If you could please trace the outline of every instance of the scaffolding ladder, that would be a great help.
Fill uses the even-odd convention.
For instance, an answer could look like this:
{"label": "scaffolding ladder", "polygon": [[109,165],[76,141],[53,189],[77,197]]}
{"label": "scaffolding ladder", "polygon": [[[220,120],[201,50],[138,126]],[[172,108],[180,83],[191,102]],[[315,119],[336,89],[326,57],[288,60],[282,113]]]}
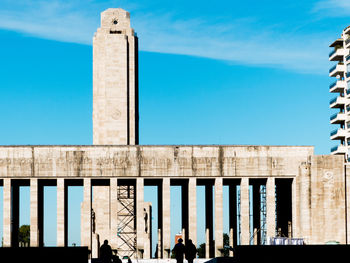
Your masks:
{"label": "scaffolding ladder", "polygon": [[118,218],[117,230],[118,242],[117,251],[118,249],[118,255],[122,258],[126,256],[130,258],[135,254],[136,250],[136,224],[135,201],[135,186],[131,185],[118,185],[117,197],[119,202],[117,214]]}

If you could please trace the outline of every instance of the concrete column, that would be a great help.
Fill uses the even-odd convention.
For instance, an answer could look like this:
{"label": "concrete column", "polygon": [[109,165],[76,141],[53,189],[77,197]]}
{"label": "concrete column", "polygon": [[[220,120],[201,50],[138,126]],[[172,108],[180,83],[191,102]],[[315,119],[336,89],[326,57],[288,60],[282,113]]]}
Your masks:
{"label": "concrete column", "polygon": [[3,246],[6,247],[10,247],[11,245],[12,236],[11,228],[12,224],[11,220],[12,210],[11,212],[12,208],[11,202],[12,204],[11,187],[11,179],[7,178],[3,179]]}
{"label": "concrete column", "polygon": [[[157,258],[162,258],[162,250],[163,252],[162,246],[162,242],[161,229],[158,229],[157,234],[157,245],[156,250],[157,254],[154,256]],[[167,258],[167,256],[164,257]]]}
{"label": "concrete column", "polygon": [[84,178],[83,186],[84,188],[84,193],[83,200],[84,204],[82,208],[83,212],[82,216],[84,224],[82,224],[82,236],[81,245],[83,246],[87,246],[90,250],[91,248],[92,237],[91,220],[91,212],[92,206],[91,208],[92,202],[92,192],[91,179],[89,178]]}
{"label": "concrete column", "polygon": [[117,178],[111,178],[110,181],[110,200],[111,210],[110,217],[111,215],[110,236],[110,244],[112,248],[113,249],[117,249],[117,242],[118,222],[118,215],[117,217],[118,209],[118,182]]}
{"label": "concrete column", "polygon": [[34,178],[33,178],[31,179],[30,180],[30,246],[33,247],[38,247],[39,245],[39,199],[38,201],[39,194],[38,179]]}
{"label": "concrete column", "polygon": [[297,231],[297,224],[298,226],[297,217],[297,199],[296,178],[293,178],[292,187],[292,237],[298,237],[299,235],[299,233]]}
{"label": "concrete column", "polygon": [[65,184],[65,179],[63,178],[58,178],[57,181],[57,246],[59,247],[63,247],[68,245],[67,242],[67,216],[68,218],[67,211],[67,190]]}
{"label": "concrete column", "polygon": [[190,178],[189,180],[188,193],[188,200],[189,198],[188,207],[189,205],[188,213],[189,227],[188,231],[189,239],[191,239],[194,245],[197,247],[197,218],[196,199],[196,178]]}
{"label": "concrete column", "polygon": [[215,181],[215,257],[219,257],[224,255],[222,255],[223,245],[223,179],[221,178],[216,178]]}
{"label": "concrete column", "polygon": [[[300,232],[299,234],[303,237],[306,244],[310,244],[311,238],[311,210],[310,206],[311,202],[310,198],[311,196],[311,169],[310,165],[304,164],[300,166],[299,181],[300,182],[299,189],[299,196],[300,202],[299,206],[300,212],[299,210],[300,223],[299,221],[300,227]],[[314,172],[317,174],[317,171]]]}
{"label": "concrete column", "polygon": [[[163,230],[162,232],[163,226],[163,182],[161,181],[157,186],[157,201],[158,209],[157,213],[158,217],[157,234],[157,246],[156,250],[157,254],[154,256],[157,258],[162,258],[163,256],[163,243],[162,238]],[[166,258],[165,254],[164,257]]]}
{"label": "concrete column", "polygon": [[[350,242],[350,165],[346,164],[348,165],[345,165],[345,173],[346,187],[345,191],[346,203],[346,220],[347,218],[346,227],[346,244],[349,244]],[[293,211],[293,235],[295,230],[294,229],[296,228],[296,224],[294,220],[294,209]],[[294,178],[293,182],[293,186],[296,185],[296,178]]]}
{"label": "concrete column", "polygon": [[188,234],[188,212],[189,207],[188,202],[189,202],[188,195],[188,182],[185,182],[182,186],[181,194],[182,194],[181,202],[182,204],[182,235],[184,242],[185,245],[187,243],[185,242],[189,239]]}
{"label": "concrete column", "polygon": [[[237,234],[236,230],[237,228],[237,206],[236,185],[229,184],[229,189],[229,245],[234,248],[237,244],[236,238]],[[231,257],[234,256],[233,251],[230,251],[229,253]]]}
{"label": "concrete column", "polygon": [[275,233],[276,225],[275,221],[276,217],[275,211],[275,178],[270,176],[267,180],[266,187],[266,210],[267,208],[266,222],[267,238],[275,237]]}
{"label": "concrete column", "polygon": [[151,259],[152,257],[151,246],[152,248],[152,238],[151,234],[152,222],[152,206],[151,202],[145,202],[144,205],[145,221],[144,236],[143,234],[144,240],[144,249],[143,258],[146,259]]}
{"label": "concrete column", "polygon": [[211,184],[207,184],[206,186],[205,184],[205,211],[206,237],[206,241],[205,256],[206,258],[210,258],[214,257],[213,236],[213,193],[212,186]]}
{"label": "concrete column", "polygon": [[[161,230],[162,242],[163,258],[170,258],[171,245],[170,224],[170,178],[163,178],[162,187],[162,228]],[[161,249],[161,247],[158,248]]]}
{"label": "concrete column", "polygon": [[143,237],[145,224],[144,223],[144,210],[143,212],[144,204],[144,179],[142,178],[137,178],[136,181],[136,221],[137,227],[136,231],[137,235],[137,248],[138,258],[141,259],[143,258],[144,244],[144,242]]}
{"label": "concrete column", "polygon": [[258,245],[258,228],[253,228],[253,236],[254,234],[253,239],[253,243],[254,245]]}
{"label": "concrete column", "polygon": [[43,247],[44,245],[44,185],[40,183],[40,181],[39,179],[38,186],[38,223],[39,241],[39,247]]}
{"label": "concrete column", "polygon": [[241,207],[241,212],[240,210],[241,216],[241,245],[249,245],[250,241],[250,236],[249,211],[249,179],[247,178],[242,178],[241,181],[240,189]]}

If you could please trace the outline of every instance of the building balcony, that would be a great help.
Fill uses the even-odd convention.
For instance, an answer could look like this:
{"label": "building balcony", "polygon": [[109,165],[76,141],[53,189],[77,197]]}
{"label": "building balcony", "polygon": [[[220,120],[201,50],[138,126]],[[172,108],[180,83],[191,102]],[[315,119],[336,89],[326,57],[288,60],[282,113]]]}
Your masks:
{"label": "building balcony", "polygon": [[331,153],[332,155],[341,154],[346,154],[347,152],[347,147],[343,145],[339,145],[331,148]]}
{"label": "building balcony", "polygon": [[338,112],[340,113],[333,114],[330,118],[330,123],[333,124],[343,124],[345,122],[346,118],[346,114],[342,112]]}
{"label": "building balcony", "polygon": [[347,134],[347,131],[345,129],[339,128],[340,129],[333,130],[330,134],[330,138],[331,140],[335,140],[344,139],[344,141]]}
{"label": "building balcony", "polygon": [[349,38],[345,40],[345,47],[348,48],[350,47],[350,36]]}
{"label": "building balcony", "polygon": [[341,38],[339,38],[333,42],[329,47],[343,46],[343,41],[345,41]]}
{"label": "building balcony", "polygon": [[350,26],[349,26],[345,28],[343,32],[345,34],[350,34]]}
{"label": "building balcony", "polygon": [[345,93],[344,91],[346,88],[346,82],[343,80],[338,80],[331,84],[329,88],[331,93],[336,93],[338,92]]}
{"label": "building balcony", "polygon": [[331,52],[330,52],[329,56],[329,60],[332,61],[342,61],[344,60],[344,56],[349,54],[348,50],[341,48],[337,48],[339,49],[336,49]]}
{"label": "building balcony", "polygon": [[346,71],[346,66],[342,63],[338,63],[338,64],[332,67],[329,71],[329,76],[332,77],[336,77],[337,75],[344,76],[344,74]]}
{"label": "building balcony", "polygon": [[345,103],[346,105],[347,100],[346,98],[338,96],[339,97],[334,98],[331,100],[330,101],[330,108],[344,108]]}

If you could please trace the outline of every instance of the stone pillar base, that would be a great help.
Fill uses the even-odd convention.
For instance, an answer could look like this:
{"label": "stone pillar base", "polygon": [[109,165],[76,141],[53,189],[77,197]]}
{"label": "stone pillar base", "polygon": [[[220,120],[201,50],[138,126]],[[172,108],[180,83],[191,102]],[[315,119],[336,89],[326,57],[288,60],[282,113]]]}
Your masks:
{"label": "stone pillar base", "polygon": [[99,248],[100,246],[99,235],[95,233],[93,233],[92,236],[92,246],[91,257],[94,258],[99,258]]}

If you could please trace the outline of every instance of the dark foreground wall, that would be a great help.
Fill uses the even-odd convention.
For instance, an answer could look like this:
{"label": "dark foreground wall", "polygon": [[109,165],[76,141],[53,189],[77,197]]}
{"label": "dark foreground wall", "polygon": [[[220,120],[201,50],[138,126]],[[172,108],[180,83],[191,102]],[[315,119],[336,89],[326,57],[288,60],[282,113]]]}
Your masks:
{"label": "dark foreground wall", "polygon": [[16,262],[27,263],[31,262],[40,263],[66,263],[70,262],[79,263],[88,263],[88,255],[89,251],[87,247],[27,247],[15,248],[7,247],[5,248],[0,248],[0,262],[8,263]]}
{"label": "dark foreground wall", "polygon": [[303,245],[305,246],[283,245],[279,246],[238,246],[236,249],[236,258],[215,258],[212,263],[253,263],[257,262],[262,263],[278,263],[293,262],[298,263],[302,262],[309,263],[316,263],[325,262],[329,263],[348,262],[350,261],[350,245]]}

